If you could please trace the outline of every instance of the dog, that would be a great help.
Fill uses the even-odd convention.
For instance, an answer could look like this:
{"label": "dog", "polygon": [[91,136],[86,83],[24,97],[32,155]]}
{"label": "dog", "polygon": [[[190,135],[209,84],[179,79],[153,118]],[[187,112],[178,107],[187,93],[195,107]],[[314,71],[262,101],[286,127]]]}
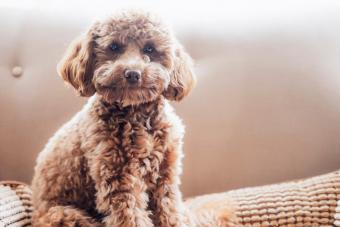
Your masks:
{"label": "dog", "polygon": [[38,157],[32,184],[34,209],[33,222],[34,226],[80,226],[167,227],[190,226],[190,218],[184,205],[179,187],[180,182],[182,150],[182,141],[184,133],[184,127],[168,101],[180,101],[190,93],[196,81],[191,58],[176,39],[171,30],[158,18],[152,14],[138,11],[124,11],[102,21],[94,23],[86,33],[72,43],[64,57],[58,65],[58,72],[62,79],[75,88],[80,96],[90,97],[86,105],[52,137]]}

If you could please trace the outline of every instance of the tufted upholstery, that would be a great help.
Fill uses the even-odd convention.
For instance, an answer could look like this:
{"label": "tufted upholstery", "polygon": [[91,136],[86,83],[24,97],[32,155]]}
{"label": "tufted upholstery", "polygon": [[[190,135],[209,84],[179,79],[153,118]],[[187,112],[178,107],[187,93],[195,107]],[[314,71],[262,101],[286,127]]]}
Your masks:
{"label": "tufted upholstery", "polygon": [[[328,5],[294,8],[287,10],[272,6],[272,14],[250,15],[248,7],[228,8],[223,9],[245,16],[235,18],[227,14],[216,15],[219,21],[197,15],[201,22],[186,16],[186,12],[179,9],[176,15],[169,16],[181,40],[195,59],[198,84],[191,96],[175,107],[187,126],[185,142],[186,157],[184,161],[183,190],[186,196],[215,192],[240,187],[257,185],[310,176],[339,168],[340,146],[340,63],[340,22],[339,6]],[[87,27],[96,12],[91,14],[80,13],[75,6],[69,11],[54,12],[53,9],[34,7],[27,8],[1,6],[0,6],[0,180],[10,179],[30,182],[36,157],[50,136],[82,106],[84,99],[75,96],[72,90],[66,88],[55,72],[56,65],[68,43]]]}

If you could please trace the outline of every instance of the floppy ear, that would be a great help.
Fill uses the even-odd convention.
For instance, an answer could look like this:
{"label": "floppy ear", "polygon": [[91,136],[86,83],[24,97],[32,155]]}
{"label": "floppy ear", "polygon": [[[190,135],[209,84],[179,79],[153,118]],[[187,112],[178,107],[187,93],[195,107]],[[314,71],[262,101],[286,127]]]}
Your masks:
{"label": "floppy ear", "polygon": [[163,93],[164,97],[170,100],[178,101],[182,100],[186,96],[187,96],[194,86],[196,82],[196,78],[193,71],[192,60],[190,56],[185,52],[180,45],[175,51],[174,63],[172,71],[170,75],[170,82],[168,87]]}
{"label": "floppy ear", "polygon": [[63,79],[65,81],[73,86],[81,96],[90,96],[95,93],[95,89],[93,83],[92,84],[94,58],[93,53],[93,40],[92,33],[88,31],[88,33],[80,37],[72,42],[63,58],[59,63],[57,69],[59,74]]}

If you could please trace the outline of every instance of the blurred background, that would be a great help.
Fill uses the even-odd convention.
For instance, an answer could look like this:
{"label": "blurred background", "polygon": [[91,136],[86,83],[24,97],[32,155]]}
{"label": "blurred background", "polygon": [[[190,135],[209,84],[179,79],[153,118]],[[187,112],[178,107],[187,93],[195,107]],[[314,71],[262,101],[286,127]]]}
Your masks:
{"label": "blurred background", "polygon": [[56,72],[56,64],[72,39],[84,31],[95,20],[106,16],[118,9],[132,7],[155,11],[171,24],[177,36],[194,59],[198,83],[193,93],[184,102],[173,104],[186,125],[184,171],[182,178],[182,189],[185,197],[201,194],[217,192],[243,187],[274,183],[321,174],[338,169],[340,165],[340,2],[324,0],[246,1],[222,1],[214,0],[128,1],[98,0],[94,1],[68,0],[0,0],[0,180],[18,180],[30,183],[36,157],[47,141],[60,126],[71,118],[82,106],[86,100],[76,96],[72,88],[66,88]]}

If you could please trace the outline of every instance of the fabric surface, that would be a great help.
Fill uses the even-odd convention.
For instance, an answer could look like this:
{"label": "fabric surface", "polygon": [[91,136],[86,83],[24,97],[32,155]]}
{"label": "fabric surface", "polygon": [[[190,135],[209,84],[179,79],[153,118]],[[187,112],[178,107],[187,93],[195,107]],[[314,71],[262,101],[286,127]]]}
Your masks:
{"label": "fabric surface", "polygon": [[320,226],[324,227],[333,226],[340,226],[340,171],[335,172],[303,180],[259,187],[255,187],[235,190],[224,193],[214,194],[197,197],[186,202],[191,209],[198,210],[206,204],[209,203],[221,204],[221,201],[229,200],[231,205],[235,206],[235,214],[238,220],[239,226],[243,226],[248,227],[252,226],[256,227],[275,226],[310,227],[315,227]]}
{"label": "fabric surface", "polygon": [[[235,214],[238,222],[237,226],[252,227],[279,226],[304,227],[317,227],[340,226],[340,170],[332,173],[327,174],[303,180],[272,185],[234,190],[228,192],[201,196],[186,201],[187,206],[195,213],[200,213],[203,209],[210,210],[218,210],[218,206],[228,201],[234,209]],[[31,192],[29,186],[18,182],[0,182],[0,227],[15,226],[31,226],[30,220],[32,211]]]}
{"label": "fabric surface", "polygon": [[5,227],[9,226],[12,227],[31,226],[31,218],[32,208],[31,197],[32,193],[29,187],[22,183],[10,181],[0,182],[0,227]]}

